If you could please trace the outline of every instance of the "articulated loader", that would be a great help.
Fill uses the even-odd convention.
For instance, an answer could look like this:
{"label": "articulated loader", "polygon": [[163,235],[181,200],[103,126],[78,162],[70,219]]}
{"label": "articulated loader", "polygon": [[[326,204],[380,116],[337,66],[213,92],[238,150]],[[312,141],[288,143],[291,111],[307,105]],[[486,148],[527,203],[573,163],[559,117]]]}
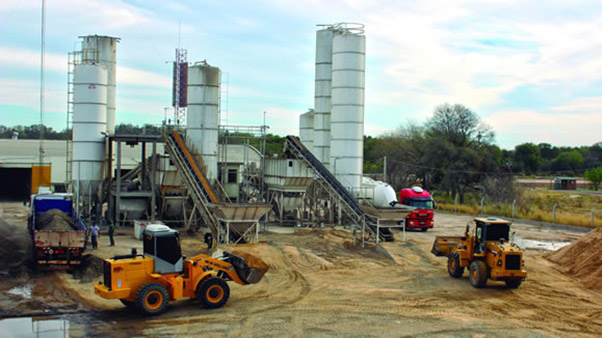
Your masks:
{"label": "articulated loader", "polygon": [[104,260],[104,272],[103,281],[94,286],[95,293],[103,298],[120,300],[126,307],[137,310],[146,315],[156,315],[165,311],[169,300],[175,300],[186,297],[198,300],[203,307],[210,309],[222,307],[228,300],[230,292],[227,281],[232,281],[241,285],[253,284],[261,280],[268,267],[261,259],[248,255],[250,267],[243,258],[224,252],[215,257],[203,254],[190,258],[182,257],[179,239],[179,232],[163,225],[150,225],[144,231],[143,246],[144,254],[137,254],[135,249],[128,255],[117,256]]}
{"label": "articulated loader", "polygon": [[448,256],[448,271],[451,277],[460,278],[463,274],[465,268],[469,269],[469,279],[472,286],[476,288],[483,288],[486,284],[488,279],[505,282],[508,288],[518,288],[527,275],[524,265],[523,254],[519,247],[509,242],[510,222],[500,219],[487,217],[489,218],[475,218],[476,228],[471,232],[468,224],[464,236],[437,236],[433,245],[432,253],[437,256]]}

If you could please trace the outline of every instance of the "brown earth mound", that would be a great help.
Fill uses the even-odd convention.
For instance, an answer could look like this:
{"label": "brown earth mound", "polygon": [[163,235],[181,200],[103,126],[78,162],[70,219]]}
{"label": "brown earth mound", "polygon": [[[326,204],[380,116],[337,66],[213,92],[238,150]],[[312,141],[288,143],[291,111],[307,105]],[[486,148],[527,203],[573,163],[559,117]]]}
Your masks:
{"label": "brown earth mound", "polygon": [[30,261],[32,253],[32,243],[31,238],[25,227],[19,227],[15,225],[7,223],[4,220],[0,219],[0,270],[13,270],[23,266]]}
{"label": "brown earth mound", "polygon": [[36,219],[35,229],[39,230],[62,231],[77,230],[77,226],[75,225],[73,221],[70,217],[60,210],[56,209],[52,209],[43,213],[38,217]]}
{"label": "brown earth mound", "polygon": [[572,244],[547,255],[546,258],[560,265],[560,270],[564,273],[577,279],[587,288],[598,290],[602,290],[602,228],[597,228],[573,243]]}

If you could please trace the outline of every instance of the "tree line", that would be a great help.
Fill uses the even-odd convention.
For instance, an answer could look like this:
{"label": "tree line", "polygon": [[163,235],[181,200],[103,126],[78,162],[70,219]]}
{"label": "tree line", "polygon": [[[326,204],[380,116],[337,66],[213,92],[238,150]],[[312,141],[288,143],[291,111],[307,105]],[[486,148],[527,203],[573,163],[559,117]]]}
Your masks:
{"label": "tree line", "polygon": [[365,136],[364,141],[364,172],[378,174],[383,173],[384,157],[387,159],[386,174],[387,181],[397,190],[419,183],[427,189],[434,189],[445,191],[454,196],[458,194],[462,203],[466,191],[478,189],[484,191],[489,189],[492,199],[512,198],[511,188],[513,175],[532,175],[536,174],[569,176],[573,175],[584,176],[596,187],[601,181],[596,182],[589,177],[598,177],[602,169],[590,169],[602,166],[602,141],[589,147],[557,147],[544,143],[540,144],[526,143],[518,145],[513,150],[503,150],[495,144],[495,133],[490,127],[483,123],[475,112],[460,104],[444,104],[435,108],[433,116],[423,124],[409,123],[392,132],[376,137]]}
{"label": "tree line", "polygon": [[[495,144],[495,133],[489,126],[483,123],[475,112],[460,104],[451,105],[447,103],[436,107],[432,117],[422,124],[409,123],[392,132],[376,137],[364,136],[364,174],[379,174],[383,172],[384,163],[383,158],[387,158],[386,180],[397,190],[419,183],[427,189],[436,189],[459,195],[462,201],[466,191],[473,189],[505,190],[514,175],[546,175],[583,176],[591,181],[596,188],[602,181],[602,141],[591,146],[573,147],[558,147],[545,143],[523,143],[510,150],[503,150]],[[39,125],[9,127],[0,125],[0,138],[11,138],[16,131],[20,139],[39,139],[41,129]],[[149,124],[138,126],[130,124],[120,124],[115,127],[118,134],[144,134],[157,135],[161,134],[161,127]],[[271,157],[281,152],[284,138],[278,135],[268,134],[266,138],[266,155]],[[45,139],[64,140],[71,136],[71,130],[56,131],[49,127],[43,127]]]}

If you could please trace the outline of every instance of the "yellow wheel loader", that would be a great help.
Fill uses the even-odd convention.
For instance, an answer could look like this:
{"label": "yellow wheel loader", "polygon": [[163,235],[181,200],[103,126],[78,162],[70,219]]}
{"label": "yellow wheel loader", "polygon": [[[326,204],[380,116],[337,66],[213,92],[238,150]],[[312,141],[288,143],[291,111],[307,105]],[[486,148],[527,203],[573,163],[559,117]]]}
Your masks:
{"label": "yellow wheel loader", "polygon": [[485,287],[488,279],[505,282],[508,288],[518,288],[527,275],[524,265],[523,254],[519,247],[509,242],[510,227],[511,223],[502,219],[488,217],[486,218],[475,218],[476,228],[471,232],[468,224],[464,236],[437,236],[433,245],[432,253],[437,256],[448,256],[448,272],[452,278],[460,278],[463,274],[466,267],[469,271],[469,279],[472,286],[476,288],[481,288]]}
{"label": "yellow wheel loader", "polygon": [[232,281],[241,285],[253,284],[261,280],[268,267],[261,259],[245,254],[253,266],[249,266],[243,258],[226,252],[211,256],[202,254],[191,258],[181,256],[179,232],[163,225],[152,225],[145,228],[143,236],[143,254],[138,254],[134,248],[131,254],[119,256],[104,260],[103,281],[94,286],[95,293],[103,298],[120,300],[126,307],[137,310],[146,315],[156,315],[165,311],[169,301],[187,297],[198,300],[203,307],[210,309],[222,307],[228,300],[230,291],[227,281]]}

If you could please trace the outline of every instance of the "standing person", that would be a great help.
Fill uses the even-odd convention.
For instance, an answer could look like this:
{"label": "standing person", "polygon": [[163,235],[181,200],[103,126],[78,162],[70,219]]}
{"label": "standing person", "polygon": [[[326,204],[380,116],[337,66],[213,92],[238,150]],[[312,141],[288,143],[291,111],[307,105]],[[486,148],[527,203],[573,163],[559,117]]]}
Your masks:
{"label": "standing person", "polygon": [[99,231],[100,229],[96,223],[95,223],[91,226],[90,231],[91,229],[91,235],[92,249],[97,249],[98,245],[98,240],[97,240],[99,236]]}
{"label": "standing person", "polygon": [[115,227],[113,223],[114,222],[109,221],[108,231],[108,235],[110,240],[110,246],[114,246],[115,244],[114,239],[113,235],[114,236]]}

